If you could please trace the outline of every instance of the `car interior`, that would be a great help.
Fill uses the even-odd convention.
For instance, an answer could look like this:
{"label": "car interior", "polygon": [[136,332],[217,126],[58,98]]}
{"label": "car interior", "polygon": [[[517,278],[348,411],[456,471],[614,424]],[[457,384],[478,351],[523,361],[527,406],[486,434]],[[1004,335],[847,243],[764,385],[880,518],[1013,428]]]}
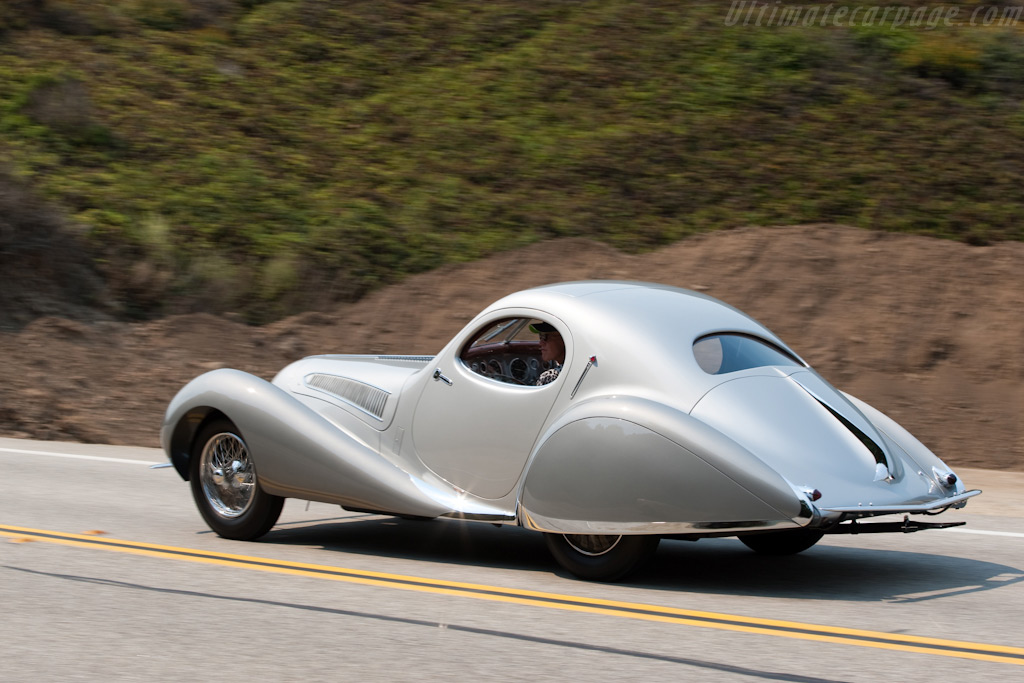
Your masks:
{"label": "car interior", "polygon": [[460,359],[464,365],[474,372],[486,378],[501,382],[534,387],[540,375],[551,366],[542,360],[538,335],[530,330],[530,326],[545,322],[536,318],[518,317],[504,319],[488,324],[470,339],[460,354]]}

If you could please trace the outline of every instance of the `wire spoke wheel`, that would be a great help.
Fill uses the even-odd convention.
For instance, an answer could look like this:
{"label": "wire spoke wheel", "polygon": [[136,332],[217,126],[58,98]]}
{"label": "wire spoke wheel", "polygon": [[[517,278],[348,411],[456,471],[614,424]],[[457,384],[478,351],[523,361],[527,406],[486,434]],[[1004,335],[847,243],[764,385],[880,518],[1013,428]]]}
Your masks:
{"label": "wire spoke wheel", "polygon": [[565,569],[580,578],[595,581],[615,581],[626,576],[640,567],[652,557],[660,540],[659,536],[645,535],[598,535],[549,533],[544,535],[549,550],[558,563]]}
{"label": "wire spoke wheel", "polygon": [[207,442],[200,457],[200,477],[204,494],[212,507],[220,514],[228,518],[237,518],[248,510],[252,503],[255,481],[255,473],[245,444],[236,434],[225,432],[216,435]]}
{"label": "wire spoke wheel", "polygon": [[284,498],[267,493],[260,487],[252,455],[240,431],[229,420],[220,419],[212,421],[201,429],[195,440],[189,463],[190,481],[194,500],[201,514],[211,529],[221,536],[238,540],[252,540],[266,534],[277,520],[283,506]]}
{"label": "wire spoke wheel", "polygon": [[599,556],[612,551],[618,544],[623,536],[599,535],[570,535],[568,534],[563,536],[567,544],[578,552],[591,557]]}

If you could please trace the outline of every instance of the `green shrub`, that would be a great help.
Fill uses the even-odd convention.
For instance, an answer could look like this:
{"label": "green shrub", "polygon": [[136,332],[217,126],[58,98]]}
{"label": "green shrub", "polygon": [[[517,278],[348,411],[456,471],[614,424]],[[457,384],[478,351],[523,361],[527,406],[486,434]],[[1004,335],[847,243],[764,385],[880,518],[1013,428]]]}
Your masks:
{"label": "green shrub", "polygon": [[189,24],[190,5],[188,0],[131,0],[127,10],[130,16],[144,25],[151,28],[167,31],[172,31],[184,28]]}
{"label": "green shrub", "polygon": [[868,228],[922,232],[976,243],[1024,237],[1019,179],[1024,175],[1024,39],[1018,30],[725,26],[723,5],[612,0],[578,3],[357,0],[338,4],[314,0],[113,0],[90,3],[56,0],[51,4],[103,9],[113,30],[56,31],[43,14],[9,12],[28,3],[0,5],[0,126],[5,142],[0,157],[85,226],[94,257],[102,262],[115,289],[136,315],[179,309],[240,310],[253,321],[354,297],[415,272],[556,236],[585,236],[636,251],[699,232],[750,224],[843,222]]}
{"label": "green shrub", "polygon": [[922,36],[914,43],[908,46],[900,53],[899,60],[905,67],[920,77],[943,79],[955,87],[980,86],[980,77],[982,73],[982,53],[975,45],[954,35],[929,33]]}

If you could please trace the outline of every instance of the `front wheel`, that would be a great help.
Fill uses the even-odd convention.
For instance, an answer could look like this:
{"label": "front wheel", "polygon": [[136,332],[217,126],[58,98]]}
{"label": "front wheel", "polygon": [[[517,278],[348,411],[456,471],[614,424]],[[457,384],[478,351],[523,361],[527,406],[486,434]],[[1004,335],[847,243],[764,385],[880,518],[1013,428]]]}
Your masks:
{"label": "front wheel", "polygon": [[284,498],[266,493],[259,485],[254,465],[247,446],[238,429],[229,420],[214,420],[205,426],[196,437],[190,459],[190,483],[193,496],[200,513],[212,530],[222,537],[238,540],[253,540],[267,533],[276,522],[282,509]]}
{"label": "front wheel", "polygon": [[562,567],[578,577],[586,580],[611,582],[622,578],[639,567],[653,555],[660,540],[659,536],[643,535],[584,535],[547,533],[545,539],[549,550],[556,560]]}
{"label": "front wheel", "polygon": [[822,530],[800,528],[741,536],[740,540],[751,549],[760,554],[779,556],[796,554],[808,549],[817,543],[825,535]]}

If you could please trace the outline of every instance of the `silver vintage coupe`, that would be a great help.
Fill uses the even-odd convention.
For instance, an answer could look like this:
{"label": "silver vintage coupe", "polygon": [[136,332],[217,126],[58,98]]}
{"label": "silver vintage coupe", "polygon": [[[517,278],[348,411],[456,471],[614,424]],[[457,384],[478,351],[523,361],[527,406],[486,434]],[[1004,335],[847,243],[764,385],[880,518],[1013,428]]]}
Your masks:
{"label": "silver vintage coupe", "polygon": [[[334,503],[346,509],[417,518],[450,518],[516,525],[542,532],[554,557],[568,571],[587,580],[616,580],[652,555],[660,539],[735,536],[756,552],[785,555],[807,549],[827,533],[908,532],[951,525],[909,518],[964,506],[973,494],[945,464],[902,427],[876,409],[832,387],[780,339],[752,318],[713,298],[687,290],[648,283],[591,280],[546,286],[511,294],[486,308],[435,356],[375,355],[312,356],[287,366],[270,382],[237,370],[220,369],[195,378],[170,402],[161,433],[162,446],[180,475],[189,482],[199,511],[214,532],[231,539],[256,539],[272,529],[287,497]],[[860,521],[882,515],[898,515],[894,521]]]}

